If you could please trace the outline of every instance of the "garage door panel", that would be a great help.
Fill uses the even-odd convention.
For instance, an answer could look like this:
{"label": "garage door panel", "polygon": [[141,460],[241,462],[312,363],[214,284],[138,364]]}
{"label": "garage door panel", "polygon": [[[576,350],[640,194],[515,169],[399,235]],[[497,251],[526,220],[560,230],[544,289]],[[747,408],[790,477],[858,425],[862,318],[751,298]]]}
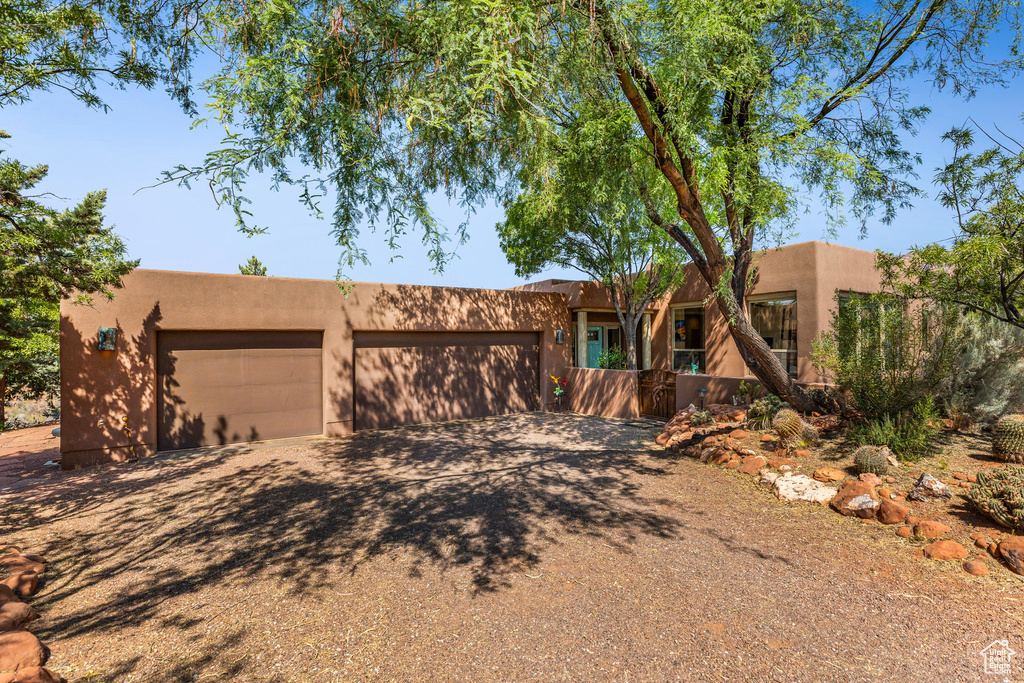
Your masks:
{"label": "garage door panel", "polygon": [[[237,415],[274,412],[289,409],[300,409],[319,408],[323,402],[320,393],[320,383],[310,383],[279,385],[262,385],[256,384],[244,386],[231,385],[225,386],[207,386],[198,391],[192,383],[174,389],[175,397],[182,399],[186,405],[201,406],[218,409],[222,412]],[[276,407],[272,409],[267,408],[272,402]],[[272,392],[272,396],[268,396],[266,392]]]}
{"label": "garage door panel", "polygon": [[159,332],[157,358],[160,413],[158,417],[158,449],[163,450],[322,433],[322,352],[319,347],[320,333],[298,332],[172,332]]}
{"label": "garage door panel", "polygon": [[[381,348],[357,347],[355,353],[356,406],[355,429],[387,428],[399,425],[462,419],[536,410],[539,406],[539,357],[537,344],[496,344],[464,346],[440,346],[435,338],[429,338],[425,344],[403,347],[387,345],[385,338]],[[523,333],[515,333],[514,341],[523,342]],[[536,334],[529,334],[526,339],[536,341]],[[502,341],[498,334],[492,341]]]}

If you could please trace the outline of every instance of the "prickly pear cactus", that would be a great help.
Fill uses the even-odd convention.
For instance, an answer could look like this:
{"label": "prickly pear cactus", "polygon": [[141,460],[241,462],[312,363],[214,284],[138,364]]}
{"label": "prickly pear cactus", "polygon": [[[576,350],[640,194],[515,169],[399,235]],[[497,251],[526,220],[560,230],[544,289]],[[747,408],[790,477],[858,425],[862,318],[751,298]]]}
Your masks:
{"label": "prickly pear cactus", "polygon": [[998,458],[1009,462],[1024,463],[1024,414],[1009,414],[999,419],[996,425],[993,441],[993,455]]}
{"label": "prickly pear cactus", "polygon": [[970,488],[968,497],[977,509],[1001,525],[1020,533],[1024,533],[1024,467],[1012,466],[1000,469],[978,472],[976,485]]}
{"label": "prickly pear cactus", "polygon": [[881,447],[873,446],[861,446],[854,454],[854,463],[859,474],[872,473],[878,475],[884,475],[888,469],[888,463],[886,453]]}
{"label": "prickly pear cactus", "polygon": [[802,432],[805,423],[798,413],[791,409],[781,409],[775,416],[772,422],[773,428],[778,436],[785,442],[792,442],[798,439]]}

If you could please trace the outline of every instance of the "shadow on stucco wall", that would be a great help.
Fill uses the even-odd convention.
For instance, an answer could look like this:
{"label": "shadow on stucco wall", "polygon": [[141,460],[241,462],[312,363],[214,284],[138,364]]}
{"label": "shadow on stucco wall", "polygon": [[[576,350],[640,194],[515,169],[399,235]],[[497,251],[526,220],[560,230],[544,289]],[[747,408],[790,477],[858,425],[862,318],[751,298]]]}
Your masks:
{"label": "shadow on stucco wall", "polygon": [[[182,402],[176,393],[177,385],[171,377],[159,389],[152,380],[157,326],[162,317],[158,302],[145,317],[137,335],[129,336],[118,320],[116,347],[114,351],[101,351],[97,348],[98,336],[88,338],[63,315],[60,327],[62,356],[61,361],[62,385],[62,434],[69,436],[77,432],[89,435],[86,439],[75,441],[85,447],[65,458],[81,467],[104,460],[103,449],[110,449],[113,460],[126,461],[155,452],[158,435],[152,430],[149,416],[156,410],[164,411],[163,419],[175,419],[174,434],[184,439],[204,432],[202,415],[190,415],[182,409]],[[173,358],[166,360],[173,372]]]}

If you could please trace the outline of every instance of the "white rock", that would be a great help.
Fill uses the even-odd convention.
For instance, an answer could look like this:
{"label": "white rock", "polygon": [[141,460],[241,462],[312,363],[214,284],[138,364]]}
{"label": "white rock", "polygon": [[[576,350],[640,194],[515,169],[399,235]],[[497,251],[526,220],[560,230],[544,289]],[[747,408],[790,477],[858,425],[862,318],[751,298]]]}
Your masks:
{"label": "white rock", "polygon": [[797,475],[786,473],[775,479],[773,485],[773,491],[779,499],[786,501],[812,502],[824,505],[828,504],[837,493],[837,489],[825,485],[804,475]]}
{"label": "white rock", "polygon": [[760,484],[765,486],[769,486],[773,485],[776,480],[781,476],[779,473],[770,471],[762,471],[760,480]]}
{"label": "white rock", "polygon": [[845,507],[853,511],[868,509],[873,509],[878,508],[880,504],[869,495],[864,493],[863,495],[857,496],[848,501]]}

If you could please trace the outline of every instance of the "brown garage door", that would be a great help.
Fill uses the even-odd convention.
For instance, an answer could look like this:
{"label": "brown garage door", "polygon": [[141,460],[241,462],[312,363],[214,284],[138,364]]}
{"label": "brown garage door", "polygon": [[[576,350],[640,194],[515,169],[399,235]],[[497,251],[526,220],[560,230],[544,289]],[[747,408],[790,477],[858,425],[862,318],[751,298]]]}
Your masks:
{"label": "brown garage door", "polygon": [[385,428],[399,425],[452,420],[537,410],[539,406],[539,334],[534,332],[494,333],[442,333],[356,332],[355,337],[355,430]]}
{"label": "brown garage door", "polygon": [[158,424],[158,450],[165,450],[316,434],[322,433],[322,332],[160,331],[157,336]]}

